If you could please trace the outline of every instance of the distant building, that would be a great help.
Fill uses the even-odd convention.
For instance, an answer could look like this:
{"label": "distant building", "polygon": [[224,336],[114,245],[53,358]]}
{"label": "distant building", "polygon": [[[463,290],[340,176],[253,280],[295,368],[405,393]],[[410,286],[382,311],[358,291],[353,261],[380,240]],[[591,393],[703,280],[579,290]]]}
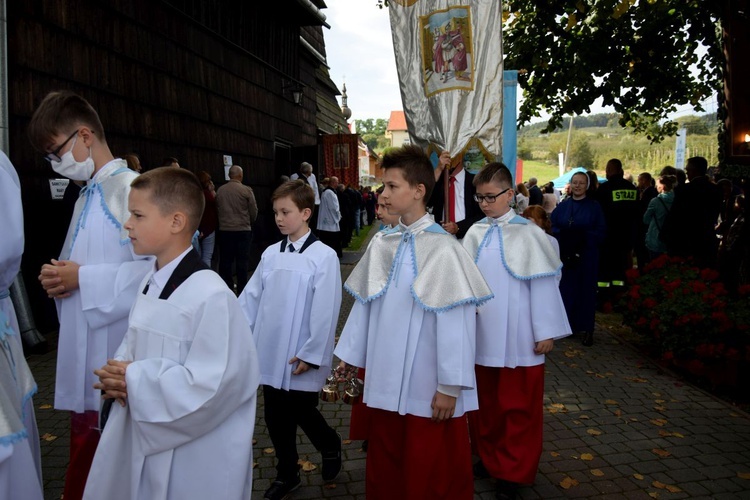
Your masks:
{"label": "distant building", "polygon": [[380,158],[377,153],[371,150],[363,140],[359,138],[358,154],[359,164],[359,168],[360,186],[374,186],[379,185],[382,181],[382,174],[379,167],[379,162]]}
{"label": "distant building", "polygon": [[391,111],[390,117],[388,122],[388,126],[385,133],[386,138],[390,139],[391,143],[391,147],[400,147],[406,144],[410,144],[410,141],[404,113],[403,111]]}

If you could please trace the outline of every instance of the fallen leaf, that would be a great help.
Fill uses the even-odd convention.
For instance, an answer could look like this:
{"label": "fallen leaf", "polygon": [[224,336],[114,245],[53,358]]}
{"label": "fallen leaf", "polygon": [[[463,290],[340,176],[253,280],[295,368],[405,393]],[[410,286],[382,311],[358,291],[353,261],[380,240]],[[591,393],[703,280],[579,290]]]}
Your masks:
{"label": "fallen leaf", "polygon": [[653,392],[652,395],[656,397],[661,397],[661,393],[655,392]]}
{"label": "fallen leaf", "polygon": [[634,421],[638,421],[638,418],[636,417],[630,417],[630,420],[636,422]]}
{"label": "fallen leaf", "polygon": [[324,485],[324,488],[327,489],[331,490],[332,489],[336,489],[337,485],[334,483],[329,483]]}
{"label": "fallen leaf", "polygon": [[44,404],[40,406],[39,405],[39,409],[45,410],[47,409],[51,409],[52,407],[52,405],[48,404]]}
{"label": "fallen leaf", "polygon": [[678,487],[674,485],[666,485],[666,488],[669,492],[674,493],[682,492],[682,490]]}
{"label": "fallen leaf", "polygon": [[558,452],[552,451],[551,450],[550,455],[553,457],[558,457],[561,455]]}
{"label": "fallen leaf", "polygon": [[737,417],[740,415],[734,412],[730,412],[729,415],[732,417]]}
{"label": "fallen leaf", "polygon": [[605,404],[610,405],[616,405],[620,404],[616,401],[611,399],[609,399],[605,401]]}
{"label": "fallen leaf", "polygon": [[651,419],[650,422],[655,425],[660,426],[660,427],[665,425],[668,423],[666,419]]}
{"label": "fallen leaf", "polygon": [[59,437],[46,432],[45,434],[41,436],[41,438],[48,442],[50,442],[55,440]]}
{"label": "fallen leaf", "polygon": [[660,430],[658,434],[662,437],[672,437],[683,438],[685,437],[681,433],[664,431],[665,430]]}
{"label": "fallen leaf", "polygon": [[659,498],[659,496],[658,492],[649,492],[648,495],[652,498]]}
{"label": "fallen leaf", "polygon": [[639,377],[624,377],[624,379],[630,381],[638,383],[647,383],[648,381],[647,379]]}
{"label": "fallen leaf", "polygon": [[665,489],[667,485],[658,481],[653,481],[652,484],[653,487],[660,489]]}
{"label": "fallen leaf", "polygon": [[594,458],[592,454],[588,453],[583,453],[585,454],[581,454],[580,459],[586,461],[590,461]]}
{"label": "fallen leaf", "polygon": [[584,414],[583,414],[578,417],[582,420],[586,420],[591,418],[588,415]]}
{"label": "fallen leaf", "polygon": [[586,373],[591,375],[594,374],[595,374],[595,372],[591,370],[587,370]]}
{"label": "fallen leaf", "polygon": [[669,457],[671,454],[672,453],[662,449],[652,449],[652,452],[663,458]]}
{"label": "fallen leaf", "polygon": [[655,403],[660,404],[665,403],[665,400],[661,399],[657,399],[656,401],[655,399]]}
{"label": "fallen leaf", "polygon": [[256,445],[257,443],[257,439],[253,438],[252,441],[252,445]]}
{"label": "fallen leaf", "polygon": [[637,473],[633,475],[633,477],[639,480],[643,480],[644,478],[644,476],[640,474]]}
{"label": "fallen leaf", "polygon": [[595,429],[589,429],[588,428],[587,433],[593,436],[597,436],[602,434],[602,431]]}
{"label": "fallen leaf", "polygon": [[263,449],[263,453],[266,454],[273,454],[275,450],[271,447],[272,448],[267,448]]}
{"label": "fallen leaf", "polygon": [[550,407],[560,409],[565,409],[565,405],[560,403],[554,403],[550,405]]}
{"label": "fallen leaf", "polygon": [[654,410],[662,412],[667,411],[667,408],[663,406],[656,406],[655,405]]}
{"label": "fallen leaf", "polygon": [[566,476],[559,484],[562,488],[566,489],[566,490],[574,486],[576,486],[580,483],[575,479],[568,476]]}
{"label": "fallen leaf", "polygon": [[595,376],[597,378],[603,379],[607,377],[606,376],[598,373],[596,373]]}
{"label": "fallen leaf", "polygon": [[619,409],[618,409],[614,411],[614,414],[619,417],[620,416],[622,415],[622,411]]}
{"label": "fallen leaf", "polygon": [[308,460],[304,460],[300,459],[299,458],[298,463],[301,467],[301,469],[305,472],[309,472],[314,470],[317,469],[317,466]]}
{"label": "fallen leaf", "polygon": [[604,472],[599,469],[593,469],[590,471],[592,475],[599,477],[600,477],[604,476]]}
{"label": "fallen leaf", "polygon": [[577,363],[572,363],[568,366],[571,368],[576,368],[578,367]]}
{"label": "fallen leaf", "polygon": [[258,464],[257,462],[253,462],[252,468],[254,469],[257,468]]}
{"label": "fallen leaf", "polygon": [[606,376],[610,376],[610,377],[614,375],[612,372],[606,372],[605,374]]}
{"label": "fallen leaf", "polygon": [[738,472],[738,477],[742,479],[750,480],[750,472]]}
{"label": "fallen leaf", "polygon": [[342,444],[346,445],[351,444],[352,441],[348,439],[347,440],[343,440],[342,443]]}
{"label": "fallen leaf", "polygon": [[579,420],[574,420],[573,423],[577,425],[580,425],[581,423],[581,421]]}

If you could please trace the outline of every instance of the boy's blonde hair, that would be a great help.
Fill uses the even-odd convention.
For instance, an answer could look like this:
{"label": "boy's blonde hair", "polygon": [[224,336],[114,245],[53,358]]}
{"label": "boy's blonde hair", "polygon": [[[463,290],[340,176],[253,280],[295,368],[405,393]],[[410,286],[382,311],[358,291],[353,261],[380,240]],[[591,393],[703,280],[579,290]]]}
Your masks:
{"label": "boy's blonde hair", "polygon": [[297,208],[301,211],[307,208],[312,211],[314,208],[315,197],[314,192],[311,186],[303,180],[298,179],[296,180],[288,181],[284,183],[275,190],[271,199],[272,204],[277,199],[289,197]]}
{"label": "boy's blonde hair", "polygon": [[28,129],[28,134],[33,147],[40,151],[45,151],[54,137],[61,134],[68,135],[72,133],[77,126],[86,125],[98,138],[100,142],[106,143],[106,139],[104,129],[97,112],[84,98],[70,91],[64,90],[50,92],[42,101],[32,116]]}
{"label": "boy's blonde hair", "polygon": [[384,155],[381,163],[381,168],[385,170],[392,168],[397,168],[402,170],[404,179],[413,188],[421,184],[425,186],[425,195],[422,202],[426,203],[429,200],[435,185],[434,169],[428,156],[424,153],[422,149],[414,145],[407,145],[390,151]]}
{"label": "boy's blonde hair", "polygon": [[136,177],[131,184],[131,189],[146,190],[150,192],[150,199],[159,209],[162,214],[167,214],[179,211],[185,213],[188,219],[187,226],[191,234],[197,230],[201,220],[205,204],[203,189],[197,177],[188,170],[169,167],[159,167]]}

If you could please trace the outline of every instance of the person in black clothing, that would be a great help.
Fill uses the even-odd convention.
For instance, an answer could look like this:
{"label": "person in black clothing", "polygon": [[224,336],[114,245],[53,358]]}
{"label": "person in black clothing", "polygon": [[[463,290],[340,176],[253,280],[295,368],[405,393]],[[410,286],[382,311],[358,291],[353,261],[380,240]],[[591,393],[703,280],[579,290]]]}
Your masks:
{"label": "person in black clothing", "polygon": [[529,200],[529,206],[536,205],[543,205],[543,193],[541,189],[537,185],[538,181],[535,177],[531,177],[528,182]]}
{"label": "person in black clothing", "polygon": [[604,212],[607,230],[604,242],[602,246],[598,281],[600,305],[614,298],[624,287],[626,270],[632,268],[632,254],[642,217],[640,212],[637,189],[632,183],[624,179],[624,174],[621,161],[617,159],[610,159],[606,166],[606,174],[607,182],[601,184],[597,190],[596,197]]}
{"label": "person in black clothing", "polygon": [[[451,162],[450,152],[444,151],[441,155],[438,165],[435,170],[436,183],[427,205],[436,221],[440,221],[444,229],[461,240],[473,223],[483,218],[484,215],[478,205],[474,200],[475,189],[473,185],[474,175],[465,170],[461,161],[454,168],[450,168]],[[448,217],[445,217],[444,209],[445,205],[444,182],[442,173],[447,166],[449,170],[449,181],[452,185],[454,204],[448,211]],[[449,201],[451,197],[450,191],[451,187],[449,184]]]}
{"label": "person in black clothing", "polygon": [[662,228],[662,237],[665,241],[668,255],[692,258],[699,267],[716,267],[718,240],[715,233],[715,229],[723,198],[721,189],[706,176],[708,165],[704,157],[692,157],[687,160],[686,171],[688,182],[675,188],[675,200]]}

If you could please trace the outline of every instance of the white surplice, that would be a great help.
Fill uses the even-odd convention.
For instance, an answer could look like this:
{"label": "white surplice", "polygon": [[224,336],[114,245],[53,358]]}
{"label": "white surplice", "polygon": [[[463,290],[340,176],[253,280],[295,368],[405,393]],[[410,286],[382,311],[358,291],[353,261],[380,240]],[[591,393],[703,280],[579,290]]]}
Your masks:
{"label": "white surplice", "polygon": [[[495,296],[479,308],[477,318],[477,348],[476,365],[511,368],[544,364],[544,354],[534,354],[535,343],[544,340],[562,338],[572,334],[559,290],[555,262],[550,263],[548,272],[529,276],[520,276],[516,270],[511,274],[507,260],[503,229],[508,228],[508,224],[514,224],[512,236],[515,246],[527,249],[535,245],[548,245],[549,241],[541,229],[511,212],[495,220],[481,239],[483,244],[468,250],[475,255],[477,264]],[[532,268],[520,261],[533,252],[526,252],[521,255],[515,255],[517,268]],[[465,245],[470,244],[472,237],[465,238]],[[476,225],[470,231],[476,230],[481,225]]]}
{"label": "white surplice", "polygon": [[[282,242],[271,245],[264,252],[259,265],[238,299],[253,332],[260,358],[261,383],[279,389],[317,392],[322,388],[331,368],[334,339],[341,301],[341,288],[340,265],[336,252],[318,240],[299,253],[300,241],[295,252],[281,251]],[[320,367],[298,375],[291,375],[295,365],[290,365],[289,360],[295,357]]]}
{"label": "white surplice", "polygon": [[126,408],[114,404],[96,453],[87,482],[84,498],[117,500],[206,499],[211,498],[237,500],[250,498],[252,487],[252,443],[259,378],[257,355],[251,332],[234,296],[220,277],[212,271],[202,270],[193,274],[165,300],[139,293],[130,315],[130,327],[114,358],[132,362],[125,371],[128,395]]}
{"label": "white surplice", "polygon": [[139,283],[152,266],[151,259],[136,256],[129,241],[123,244],[121,234],[123,221],[117,221],[103,199],[101,189],[95,188],[97,183],[120,182],[118,202],[127,205],[129,182],[122,184],[116,177],[120,175],[134,178],[132,171],[114,175],[116,171],[123,168],[123,160],[114,160],[99,170],[75,203],[85,205],[79,220],[72,220],[71,225],[77,227],[69,259],[79,264],[79,289],[72,292],[70,297],[55,300],[60,324],[54,407],[59,410],[69,410],[80,413],[89,410],[98,410],[100,406],[100,392],[92,387],[97,380],[92,371],[104,365],[120,344],[127,328],[127,318],[136,296]]}
{"label": "white surplice", "polygon": [[28,383],[32,387],[20,387],[12,375],[0,381],[0,389],[9,397],[2,400],[8,403],[12,400],[22,408],[23,430],[6,435],[0,435],[0,498],[16,498],[33,499],[42,498],[42,484],[39,439],[32,396],[37,390],[24,359],[16,314],[9,293],[9,288],[19,271],[24,245],[23,213],[22,209],[20,183],[15,169],[5,154],[0,151],[0,226],[4,234],[0,241],[0,315],[6,324],[0,326],[7,334],[3,340],[9,342],[0,349],[3,363],[11,356],[16,366],[7,366],[1,371],[8,374],[22,370],[30,377]]}
{"label": "white surplice", "polygon": [[[437,391],[457,397],[454,418],[478,408],[474,374],[476,305],[471,302],[453,304],[437,312],[427,309],[414,298],[412,286],[417,276],[414,238],[419,238],[435,224],[427,214],[411,226],[403,227],[404,235],[395,256],[388,282],[382,294],[365,302],[357,300],[354,304],[334,353],[347,364],[367,369],[363,400],[370,407],[428,418],[432,416],[432,400]],[[451,277],[434,276],[434,284],[439,287],[450,282]],[[460,245],[452,236],[445,234],[442,245]]]}

